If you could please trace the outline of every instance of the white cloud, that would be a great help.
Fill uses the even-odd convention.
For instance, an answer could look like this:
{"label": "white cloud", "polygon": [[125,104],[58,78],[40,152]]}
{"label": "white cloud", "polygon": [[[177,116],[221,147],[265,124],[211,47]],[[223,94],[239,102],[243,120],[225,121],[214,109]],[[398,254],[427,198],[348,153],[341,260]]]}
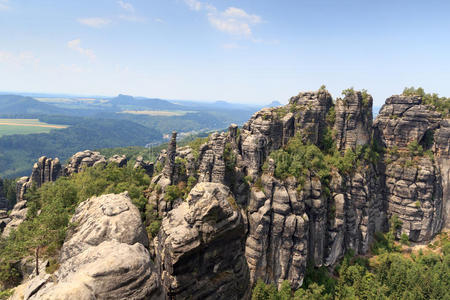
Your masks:
{"label": "white cloud", "polygon": [[146,22],[146,18],[139,16],[135,13],[135,9],[133,5],[131,3],[119,0],[117,2],[119,5],[125,12],[124,14],[120,14],[118,17],[123,20],[131,22],[142,23]]}
{"label": "white cloud", "polygon": [[196,0],[185,0],[185,2],[189,7],[191,9],[196,11],[200,11],[202,8],[202,3]]}
{"label": "white cloud", "polygon": [[80,23],[84,25],[96,28],[101,28],[106,26],[111,23],[111,20],[104,18],[96,17],[92,17],[94,18],[81,18],[77,20]]}
{"label": "white cloud", "polygon": [[157,18],[153,20],[156,22],[159,23],[164,23],[164,20],[159,18]]}
{"label": "white cloud", "polygon": [[256,15],[251,15],[246,12],[242,9],[234,7],[229,7],[222,14],[224,17],[228,18],[232,18],[244,20],[248,21],[249,23],[256,24],[261,23],[261,17]]}
{"label": "white cloud", "polygon": [[134,13],[135,10],[133,5],[132,4],[128,2],[122,1],[118,0],[120,1],[117,1],[117,2],[121,8],[122,8],[127,11],[133,13]]}
{"label": "white cloud", "polygon": [[244,9],[233,7],[229,7],[223,12],[218,11],[215,6],[201,2],[197,0],[183,0],[191,10],[200,11],[205,11],[209,21],[212,26],[220,31],[237,36],[252,37],[252,26],[253,26],[262,22],[262,18],[260,16],[247,13]]}
{"label": "white cloud", "polygon": [[6,11],[10,9],[9,0],[0,0],[0,11]]}
{"label": "white cloud", "polygon": [[131,15],[119,15],[119,18],[126,21],[139,23],[143,23],[147,20],[143,17],[137,16],[133,14],[129,14]]}
{"label": "white cloud", "polygon": [[82,48],[81,45],[81,41],[80,39],[76,39],[68,42],[67,45],[70,49],[74,50],[85,56],[86,56],[91,59],[95,59],[96,57],[94,53],[91,49]]}

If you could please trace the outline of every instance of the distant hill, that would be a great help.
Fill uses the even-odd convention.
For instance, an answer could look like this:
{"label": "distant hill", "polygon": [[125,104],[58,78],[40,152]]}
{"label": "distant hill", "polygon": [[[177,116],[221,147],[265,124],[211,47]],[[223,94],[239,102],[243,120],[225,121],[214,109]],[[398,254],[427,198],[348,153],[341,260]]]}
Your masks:
{"label": "distant hill", "polygon": [[139,108],[157,110],[185,110],[186,108],[180,105],[175,104],[165,100],[154,98],[139,98],[127,95],[120,94],[116,97],[111,99],[109,103],[116,106],[131,106],[135,108],[135,109]]}
{"label": "distant hill", "polygon": [[130,121],[106,119],[74,118],[71,127],[50,132],[50,133],[4,136],[0,138],[0,177],[8,177],[12,178],[30,174],[34,162],[41,156],[44,155],[52,158],[57,157],[64,161],[76,152],[88,149],[94,149],[115,147],[136,146],[143,146],[150,142],[161,141],[162,137],[161,133],[157,129],[146,127]]}
{"label": "distant hill", "polygon": [[64,110],[60,108],[54,106],[50,104],[40,102],[30,97],[21,96],[17,95],[0,95],[0,114],[4,115],[5,114],[64,114]]}
{"label": "distant hill", "polygon": [[273,101],[264,107],[273,107],[282,106],[283,104],[276,100]]}

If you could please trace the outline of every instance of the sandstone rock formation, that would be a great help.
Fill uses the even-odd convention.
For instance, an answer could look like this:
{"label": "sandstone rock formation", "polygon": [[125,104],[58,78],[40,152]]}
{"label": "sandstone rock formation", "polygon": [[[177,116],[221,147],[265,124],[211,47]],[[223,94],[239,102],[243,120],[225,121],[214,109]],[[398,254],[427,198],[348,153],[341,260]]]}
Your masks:
{"label": "sandstone rock formation", "polygon": [[356,149],[356,146],[361,145],[369,144],[372,137],[372,109],[373,97],[366,93],[356,92],[350,92],[342,99],[337,99],[335,107],[335,118],[334,129],[336,132],[336,144],[339,150]]}
{"label": "sandstone rock formation", "polygon": [[106,165],[106,161],[105,157],[98,152],[93,151],[89,150],[84,150],[86,151],[79,152],[73,155],[70,159],[68,163],[64,168],[64,176],[70,176],[71,174],[80,172],[84,168],[99,165]]}
{"label": "sandstone rock formation", "polygon": [[17,183],[17,202],[25,201],[24,196],[27,190],[33,186],[33,185],[37,188],[41,187],[44,183],[54,181],[62,175],[62,168],[60,162],[58,158],[52,159],[42,155],[33,167],[32,172],[30,177],[22,177]]}
{"label": "sandstone rock formation", "polygon": [[27,203],[24,199],[23,201],[17,202],[11,211],[9,215],[9,217],[10,221],[7,221],[7,223],[3,230],[2,235],[2,237],[8,237],[12,229],[16,229],[25,219],[27,214],[28,209],[26,205]]}
{"label": "sandstone rock formation", "polygon": [[126,157],[126,155],[114,155],[108,159],[108,163],[114,163],[118,165],[118,167],[124,167],[126,166],[128,161]]}
{"label": "sandstone rock formation", "polygon": [[173,175],[174,177],[175,169],[176,145],[176,141],[177,133],[173,131],[172,135],[167,151],[167,155],[165,161],[165,165],[163,171],[163,176],[168,179],[170,183],[168,184],[172,184],[174,180]]}
{"label": "sandstone rock formation", "polygon": [[[249,280],[252,285],[260,278],[267,282],[279,284],[284,280],[289,280],[294,288],[298,288],[302,283],[308,260],[318,266],[336,264],[349,249],[361,254],[368,252],[376,232],[387,231],[389,218],[396,214],[404,224],[398,234],[406,233],[412,241],[427,241],[442,228],[448,214],[449,164],[449,122],[422,104],[419,97],[394,96],[388,99],[376,121],[372,124],[372,98],[368,93],[350,90],[333,105],[331,95],[323,89],[316,92],[301,93],[291,98],[287,107],[265,108],[258,112],[240,129],[233,124],[227,133],[213,134],[205,145],[200,147],[198,159],[193,162],[197,172],[190,172],[202,183],[214,182],[228,185],[237,204],[248,209],[244,217],[248,225],[245,237],[245,256],[249,271]],[[274,162],[268,158],[271,152],[285,146],[291,138],[299,134],[304,142],[323,147],[324,136],[331,132],[338,151],[343,154],[350,150],[362,156],[349,173],[342,174],[336,169],[332,171],[329,182],[325,184],[312,174],[307,175],[301,185],[293,176],[283,180],[274,177]],[[169,239],[172,226],[178,229],[176,219],[182,209],[187,210],[189,206],[180,200],[176,205],[168,206],[163,200],[164,209],[158,208],[163,221],[156,257],[164,264],[163,240]],[[415,158],[416,166],[408,166],[403,157],[396,158],[389,154],[377,153],[377,145],[388,148],[397,147],[402,151],[414,140],[433,156],[423,155]],[[178,294],[178,275],[163,278],[165,286],[173,286],[173,295]],[[169,181],[165,172],[154,179],[153,183],[179,184],[184,178]],[[182,249],[192,242],[179,237],[177,247]],[[170,163],[172,174],[177,174],[178,166]],[[162,187],[157,198],[164,199],[165,191]],[[169,273],[175,271],[164,265],[161,269]],[[367,157],[365,153],[382,157],[378,158]],[[178,157],[172,143],[171,153]],[[154,192],[149,200],[155,202]]]}
{"label": "sandstone rock formation", "polygon": [[225,169],[224,155],[224,151],[226,139],[225,133],[219,134],[214,132],[211,136],[208,142],[201,147],[199,151],[200,152],[199,159],[199,170],[198,168],[199,177],[198,182],[209,182],[224,183]]}
{"label": "sandstone rock formation", "polygon": [[134,169],[140,168],[144,170],[146,174],[150,177],[152,177],[154,172],[154,165],[153,163],[148,161],[144,161],[143,157],[142,156],[138,156],[136,159],[135,166],[134,164]]}
{"label": "sandstone rock formation", "polygon": [[126,193],[117,195],[111,194],[88,199],[79,205],[71,221],[78,225],[68,234],[61,251],[60,268],[51,278],[48,274],[42,274],[27,283],[22,295],[17,291],[15,297],[23,296],[23,299],[147,299],[161,299],[159,280],[147,249],[148,241],[141,221],[139,212]]}
{"label": "sandstone rock formation", "polygon": [[[175,131],[167,149],[162,151],[154,165],[138,158],[134,168],[142,168],[153,176],[146,194],[148,201],[146,214],[161,227],[157,236],[149,242],[140,219],[140,214],[126,195],[109,195],[91,198],[79,205],[72,220],[77,226],[70,231],[61,250],[61,266],[53,278],[37,277],[28,283],[24,299],[70,298],[77,294],[87,299],[122,298],[142,299],[162,297],[166,299],[246,299],[258,279],[279,285],[287,279],[295,290],[302,285],[308,263],[314,266],[335,266],[348,250],[360,254],[367,253],[376,233],[388,230],[390,217],[397,216],[401,222],[397,237],[405,234],[412,242],[428,241],[445,226],[450,227],[450,120],[423,104],[420,97],[399,95],[388,98],[376,120],[372,121],[372,97],[364,91],[346,90],[343,98],[333,103],[331,95],[323,88],[316,92],[305,92],[291,98],[288,105],[262,109],[240,128],[233,123],[226,132],[212,134],[206,143],[195,149],[188,146],[177,148]],[[280,149],[289,149],[289,143],[295,136],[298,147],[306,146],[329,160],[351,156],[350,166],[327,165],[321,174],[312,168],[303,168],[300,176],[278,176],[276,172],[278,158],[270,153]],[[68,175],[78,172],[84,167],[107,163],[98,152],[86,151],[75,154],[63,173]],[[5,230],[26,214],[26,203],[20,202],[15,209],[16,219],[12,218]],[[23,195],[28,178],[24,178],[17,193]],[[124,161],[119,156],[114,161]],[[155,265],[149,259],[154,257]]]}
{"label": "sandstone rock formation", "polygon": [[441,114],[422,104],[422,99],[417,96],[392,96],[386,100],[374,124],[377,139],[388,149],[384,160],[385,170],[385,198],[388,202],[388,214],[397,215],[402,222],[401,230],[397,234],[405,234],[413,241],[424,241],[429,240],[443,228],[449,207],[448,203],[450,198],[449,189],[449,135],[448,120],[442,119]]}
{"label": "sandstone rock formation", "polygon": [[244,222],[232,195],[227,187],[219,183],[202,182],[198,184],[192,189],[186,202],[173,209],[163,221],[160,232],[156,240],[156,256],[163,287],[167,298],[172,299],[241,299],[248,288],[248,271],[244,255],[243,241],[245,234]]}

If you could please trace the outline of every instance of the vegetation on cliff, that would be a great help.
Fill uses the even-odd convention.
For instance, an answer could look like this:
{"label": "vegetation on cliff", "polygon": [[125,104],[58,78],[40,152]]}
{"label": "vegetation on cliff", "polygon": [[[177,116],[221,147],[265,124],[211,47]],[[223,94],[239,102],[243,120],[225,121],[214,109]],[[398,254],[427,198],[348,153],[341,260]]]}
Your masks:
{"label": "vegetation on cliff", "polygon": [[438,112],[442,113],[443,117],[450,117],[450,98],[445,97],[441,97],[436,93],[426,93],[423,88],[405,87],[402,94],[406,96],[418,96],[422,97],[422,104],[429,105],[435,108]]}
{"label": "vegetation on cliff", "polygon": [[288,281],[283,282],[278,290],[275,285],[268,285],[261,281],[257,283],[253,290],[252,300],[275,300],[334,299],[448,299],[448,292],[450,288],[450,241],[448,232],[441,233],[435,241],[422,249],[417,250],[413,248],[402,246],[389,237],[393,232],[378,236],[378,241],[373,245],[376,249],[372,249],[372,255],[362,256],[356,256],[351,252],[347,253],[341,263],[334,268],[323,267],[319,268],[308,267],[303,287],[292,292]]}

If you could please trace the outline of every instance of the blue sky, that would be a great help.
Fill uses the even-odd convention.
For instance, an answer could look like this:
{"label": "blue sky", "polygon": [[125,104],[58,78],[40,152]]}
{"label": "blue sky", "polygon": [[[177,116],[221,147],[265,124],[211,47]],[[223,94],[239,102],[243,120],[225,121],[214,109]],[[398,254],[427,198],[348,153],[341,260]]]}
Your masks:
{"label": "blue sky", "polygon": [[365,88],[374,96],[376,105],[382,104],[388,95],[400,93],[404,86],[419,86],[442,95],[450,96],[450,1],[360,1],[314,0],[307,1],[223,0],[172,0],[94,1],[0,0],[0,90],[7,91],[109,95],[124,94],[171,99],[218,100],[252,103],[267,103],[273,100],[283,101],[303,90],[314,90],[324,83],[336,98],[342,90],[352,86],[358,89]]}

